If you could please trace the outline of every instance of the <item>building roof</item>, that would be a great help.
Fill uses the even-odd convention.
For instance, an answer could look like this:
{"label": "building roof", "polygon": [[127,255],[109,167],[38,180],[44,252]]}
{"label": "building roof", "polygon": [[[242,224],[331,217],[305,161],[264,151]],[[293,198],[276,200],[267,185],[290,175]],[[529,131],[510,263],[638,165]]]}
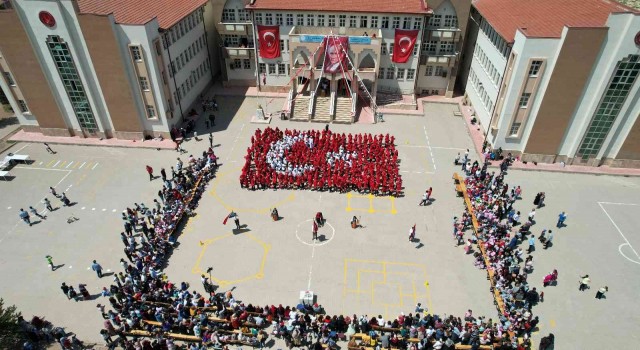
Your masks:
{"label": "building roof", "polygon": [[316,1],[302,0],[255,0],[252,4],[248,5],[246,9],[283,10],[312,11],[359,12],[392,13],[415,14],[425,14],[429,12],[425,0],[404,0],[400,1],[386,0],[320,0]]}
{"label": "building roof", "polygon": [[200,7],[206,4],[208,0],[78,0],[79,13],[102,15],[114,14],[116,23],[139,25],[145,24],[154,18],[157,18],[160,28],[167,29],[171,27]]}
{"label": "building roof", "polygon": [[526,37],[560,38],[564,26],[571,27],[604,27],[610,13],[639,13],[635,10],[611,0],[474,0],[473,5],[497,32],[508,42],[514,41],[516,31],[520,28]]}

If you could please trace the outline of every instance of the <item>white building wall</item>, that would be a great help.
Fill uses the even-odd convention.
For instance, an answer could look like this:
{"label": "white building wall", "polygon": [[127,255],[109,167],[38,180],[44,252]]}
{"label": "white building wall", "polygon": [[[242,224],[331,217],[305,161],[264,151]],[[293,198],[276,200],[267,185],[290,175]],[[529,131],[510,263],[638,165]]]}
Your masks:
{"label": "white building wall", "polygon": [[[516,59],[513,63],[511,79],[506,87],[507,91],[504,96],[504,104],[499,119],[498,130],[494,147],[501,147],[513,150],[523,151],[533,126],[547,86],[553,71],[560,46],[558,39],[548,38],[528,38],[517,30],[512,51],[516,55]],[[529,113],[527,118],[521,126],[522,130],[521,137],[513,137],[509,135],[515,109],[520,100],[522,87],[528,77],[531,59],[540,59],[546,61],[546,66],[543,71],[539,85],[533,93],[528,105]]]}
{"label": "white building wall", "polygon": [[[97,82],[98,80],[94,69],[76,17],[72,2],[68,0],[62,0],[54,2],[41,0],[17,0],[12,2],[30,40],[31,44],[47,78],[48,83],[63,117],[68,127],[79,130],[80,127],[69,99],[46,42],[48,35],[57,35],[67,43],[92,110],[99,131],[106,131],[113,130],[104,98]],[[39,11],[48,11],[56,20],[56,25],[52,28],[47,27],[39,21]]]}
{"label": "white building wall", "polygon": [[[638,54],[639,51],[632,38],[640,31],[640,16],[629,14],[611,14],[607,22],[609,29],[605,43],[595,64],[593,72],[587,83],[587,87],[579,101],[578,106],[563,140],[560,153],[562,155],[575,156],[584,135],[606,89],[619,61],[631,54]],[[640,113],[640,105],[638,99],[640,84],[640,78],[638,78],[604,143],[600,153],[597,158],[615,158],[636,118]]]}
{"label": "white building wall", "polygon": [[[483,60],[479,56],[479,50],[483,51],[486,58],[497,70],[501,74],[503,73],[507,62],[507,58],[503,56],[488,38],[484,32],[480,30],[477,37],[476,46],[465,91],[476,112],[476,116],[485,129],[489,128],[489,123],[493,105],[495,105],[498,93],[498,87],[501,80],[496,84],[494,83],[484,67]],[[486,92],[491,104],[484,104],[482,90]],[[478,80],[475,84],[472,77],[474,73]]]}

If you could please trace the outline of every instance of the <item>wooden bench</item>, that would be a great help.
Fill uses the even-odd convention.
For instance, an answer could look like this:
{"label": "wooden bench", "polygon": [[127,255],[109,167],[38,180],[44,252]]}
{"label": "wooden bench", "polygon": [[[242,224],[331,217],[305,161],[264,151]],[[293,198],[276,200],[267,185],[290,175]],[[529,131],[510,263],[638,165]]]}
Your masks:
{"label": "wooden bench", "polygon": [[215,323],[222,323],[226,324],[230,323],[230,321],[225,319],[221,319],[221,318],[211,316],[207,318],[209,319],[208,320]]}
{"label": "wooden bench", "polygon": [[162,323],[157,321],[148,320],[144,320],[144,318],[142,321],[143,323],[155,326],[161,327],[162,325]]}
{"label": "wooden bench", "polygon": [[165,335],[174,339],[177,340],[188,342],[200,342],[203,340],[199,337],[194,335],[189,335],[183,334],[166,332]]}

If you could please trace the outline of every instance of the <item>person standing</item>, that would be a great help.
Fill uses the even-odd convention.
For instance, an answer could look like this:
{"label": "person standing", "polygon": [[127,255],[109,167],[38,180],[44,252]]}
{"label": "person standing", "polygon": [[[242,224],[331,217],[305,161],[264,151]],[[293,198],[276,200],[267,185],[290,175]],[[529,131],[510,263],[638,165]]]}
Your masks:
{"label": "person standing", "polygon": [[531,223],[535,222],[534,221],[534,219],[536,212],[534,207],[531,212],[528,215],[528,221]]}
{"label": "person standing", "polygon": [[52,206],[51,205],[50,201],[46,197],[43,199],[43,203],[44,203],[47,210],[51,212],[54,210]]}
{"label": "person standing", "polygon": [[579,288],[580,291],[584,291],[584,290],[589,288],[589,286],[590,280],[589,275],[579,277],[581,278]]}
{"label": "person standing", "polygon": [[412,243],[415,237],[416,229],[416,225],[415,223],[411,229],[410,227],[409,236],[409,241]]}
{"label": "person standing", "polygon": [[213,138],[212,133],[209,133],[208,139],[210,144],[210,148],[213,148]]}
{"label": "person standing", "polygon": [[29,210],[34,216],[36,216],[41,219],[46,219],[46,216],[44,216],[38,213],[38,211],[30,205]]}
{"label": "person standing", "polygon": [[236,226],[236,229],[239,230],[241,229],[239,218],[239,217],[236,213],[234,217],[234,222]]}
{"label": "person standing", "polygon": [[146,166],[146,170],[149,175],[150,180],[151,182],[154,178],[153,173],[153,168],[151,166],[147,165]]}
{"label": "person standing", "polygon": [[29,214],[22,208],[21,208],[19,212],[19,215],[22,220],[30,226],[32,226],[32,223],[31,223]]}
{"label": "person standing", "polygon": [[65,206],[70,206],[70,201],[67,197],[65,193],[63,192],[60,199],[62,202],[64,207]]}
{"label": "person standing", "polygon": [[428,191],[427,189],[427,202],[429,202],[432,194],[432,187],[429,187]]}
{"label": "person standing", "polygon": [[318,239],[317,232],[318,234],[318,225],[316,221],[314,219],[312,229],[312,241],[314,241]]}
{"label": "person standing", "polygon": [[528,244],[529,244],[527,253],[529,253],[529,254],[535,250],[535,235],[532,234],[529,238],[528,240]]}
{"label": "person standing", "polygon": [[49,145],[48,143],[44,143],[44,145],[48,153],[53,154],[57,153],[56,152],[52,150],[52,149]]}
{"label": "person standing", "polygon": [[564,211],[559,214],[557,224],[557,228],[560,228],[564,226],[564,223],[567,217],[567,216]]}
{"label": "person standing", "polygon": [[52,258],[50,255],[46,255],[45,257],[47,261],[49,268],[50,266],[51,271],[54,271],[55,270],[54,265],[52,259]]}
{"label": "person standing", "polygon": [[62,287],[60,287],[64,294],[68,299],[70,299],[69,294],[68,296],[69,290],[69,285],[68,287],[64,281],[61,286]]}
{"label": "person standing", "polygon": [[606,300],[605,293],[608,292],[608,286],[605,286],[601,288],[597,291],[595,298],[598,299],[600,299],[605,298]]}
{"label": "person standing", "polygon": [[424,191],[426,192],[423,194],[421,202],[420,201],[419,206],[427,205],[428,197],[428,191]]}
{"label": "person standing", "polygon": [[553,238],[553,234],[551,230],[549,230],[548,233],[548,235],[545,242],[544,243],[544,247],[545,251],[549,246],[551,246]]}
{"label": "person standing", "polygon": [[93,264],[91,265],[91,269],[96,272],[97,276],[100,278],[102,278],[103,274],[102,273],[102,268],[100,264],[98,264],[96,260],[93,260]]}
{"label": "person standing", "polygon": [[166,171],[164,168],[161,168],[161,171],[160,171],[163,182],[167,180],[167,176]]}

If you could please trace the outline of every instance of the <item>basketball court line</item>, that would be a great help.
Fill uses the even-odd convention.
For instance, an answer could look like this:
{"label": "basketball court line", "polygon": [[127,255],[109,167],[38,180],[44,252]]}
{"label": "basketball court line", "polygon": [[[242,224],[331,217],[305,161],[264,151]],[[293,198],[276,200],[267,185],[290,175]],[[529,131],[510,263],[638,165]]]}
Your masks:
{"label": "basketball court line", "polygon": [[[613,205],[620,205],[635,206],[639,206],[640,204],[626,203],[599,202],[597,202],[600,207],[623,239],[626,243],[621,244],[618,248],[619,253],[626,259],[629,261],[640,265],[640,254],[636,251],[622,232],[621,230],[606,210],[602,204]],[[622,251],[622,247],[628,246],[636,256],[637,260],[627,257]]]}

